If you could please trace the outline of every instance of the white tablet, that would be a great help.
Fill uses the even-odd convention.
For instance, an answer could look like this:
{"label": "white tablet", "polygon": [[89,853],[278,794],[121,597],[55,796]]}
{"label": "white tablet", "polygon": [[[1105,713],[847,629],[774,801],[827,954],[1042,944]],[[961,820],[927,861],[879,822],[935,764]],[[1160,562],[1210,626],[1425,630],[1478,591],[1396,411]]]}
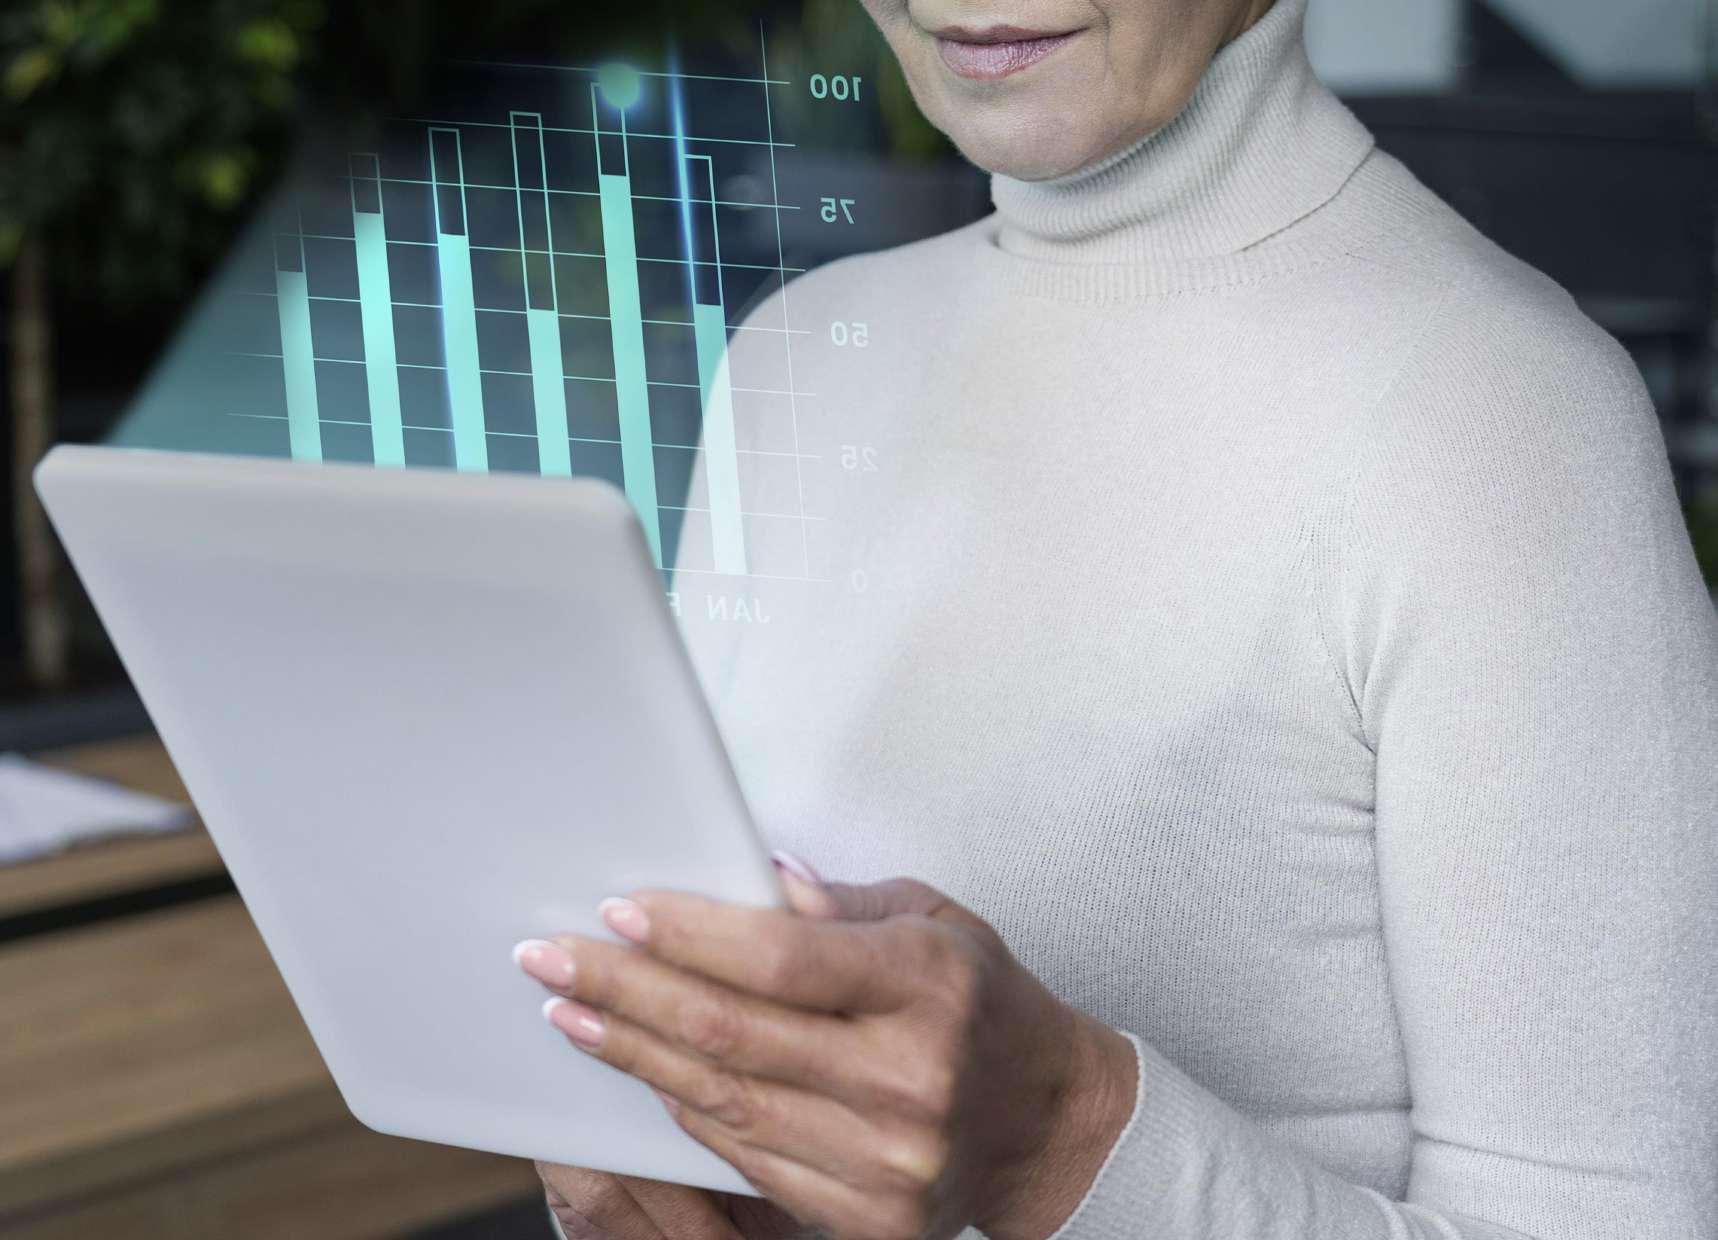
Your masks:
{"label": "white tablet", "polygon": [[611,937],[595,912],[600,900],[638,886],[677,888],[764,906],[784,902],[674,624],[642,531],[620,490],[602,481],[381,469],[122,449],[59,447],[37,469],[37,490],[350,1108],[368,1126],[386,1133],[755,1195],[732,1167],[682,1132],[644,1084],[572,1048],[539,1014],[543,993],[509,958],[517,940],[567,931]]}

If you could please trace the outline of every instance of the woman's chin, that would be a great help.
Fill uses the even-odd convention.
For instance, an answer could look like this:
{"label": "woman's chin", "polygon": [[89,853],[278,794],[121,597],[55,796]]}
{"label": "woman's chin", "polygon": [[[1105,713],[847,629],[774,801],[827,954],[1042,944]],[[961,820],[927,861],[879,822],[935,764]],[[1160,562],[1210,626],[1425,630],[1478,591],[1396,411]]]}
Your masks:
{"label": "woman's chin", "polygon": [[1101,118],[1088,112],[1085,125],[1071,125],[1068,118],[1079,115],[1079,107],[1063,97],[1044,100],[1041,106],[1013,106],[982,110],[956,105],[942,109],[931,117],[968,160],[987,172],[1029,182],[1063,178],[1095,165],[1132,143],[1162,121],[1154,116],[1148,125],[1135,118]]}
{"label": "woman's chin", "polygon": [[1084,144],[1070,142],[1066,134],[1024,140],[1020,130],[1007,133],[956,135],[956,144],[968,160],[987,172],[1023,181],[1046,181],[1069,175],[1098,161],[1107,152],[1107,145],[1102,143]]}

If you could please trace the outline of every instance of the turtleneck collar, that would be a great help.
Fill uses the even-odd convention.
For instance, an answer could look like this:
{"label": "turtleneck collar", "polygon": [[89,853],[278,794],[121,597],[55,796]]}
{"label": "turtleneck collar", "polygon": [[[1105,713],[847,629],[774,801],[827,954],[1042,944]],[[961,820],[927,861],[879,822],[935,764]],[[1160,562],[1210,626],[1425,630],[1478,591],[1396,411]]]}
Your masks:
{"label": "turtleneck collar", "polygon": [[1055,180],[1028,182],[997,174],[992,177],[996,246],[1020,257],[1067,263],[1170,263],[1233,254],[1288,227],[1332,198],[1374,145],[1371,133],[1314,75],[1304,44],[1305,0],[1278,0],[1257,23],[1217,52],[1185,108],[1167,124],[1139,142],[1089,168]]}

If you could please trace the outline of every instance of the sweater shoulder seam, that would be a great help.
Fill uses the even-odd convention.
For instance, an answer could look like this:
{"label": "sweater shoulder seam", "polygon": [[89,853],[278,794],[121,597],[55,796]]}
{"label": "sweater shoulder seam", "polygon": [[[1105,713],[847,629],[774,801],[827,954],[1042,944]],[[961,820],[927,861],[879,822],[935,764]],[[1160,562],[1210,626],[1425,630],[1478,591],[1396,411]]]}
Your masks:
{"label": "sweater shoulder seam", "polygon": [[[1335,601],[1340,614],[1346,614],[1349,595],[1355,517],[1369,438],[1376,432],[1379,414],[1463,291],[1470,287],[1476,277],[1470,272],[1448,282],[1430,306],[1398,359],[1355,421],[1353,433],[1343,440],[1349,450],[1337,498],[1333,565],[1328,571],[1335,576]],[[1352,725],[1367,748],[1376,753],[1376,743],[1369,734],[1359,692],[1345,672],[1334,641],[1331,620],[1325,604],[1328,586],[1317,568],[1321,558],[1314,554],[1305,557],[1313,567],[1309,588],[1312,597],[1315,632],[1327,673]],[[1315,544],[1319,537],[1319,524],[1310,522],[1310,538]]]}

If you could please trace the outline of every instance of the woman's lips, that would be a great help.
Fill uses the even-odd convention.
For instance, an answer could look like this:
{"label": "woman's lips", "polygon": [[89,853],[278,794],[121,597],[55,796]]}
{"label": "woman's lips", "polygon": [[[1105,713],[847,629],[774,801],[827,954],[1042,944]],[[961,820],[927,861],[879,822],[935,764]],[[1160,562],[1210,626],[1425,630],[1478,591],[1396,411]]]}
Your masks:
{"label": "woman's lips", "polygon": [[1075,33],[1043,35],[1022,32],[1017,35],[1010,31],[971,37],[960,35],[939,34],[936,39],[942,59],[950,69],[964,77],[979,80],[999,79],[1036,64],[1073,38]]}

